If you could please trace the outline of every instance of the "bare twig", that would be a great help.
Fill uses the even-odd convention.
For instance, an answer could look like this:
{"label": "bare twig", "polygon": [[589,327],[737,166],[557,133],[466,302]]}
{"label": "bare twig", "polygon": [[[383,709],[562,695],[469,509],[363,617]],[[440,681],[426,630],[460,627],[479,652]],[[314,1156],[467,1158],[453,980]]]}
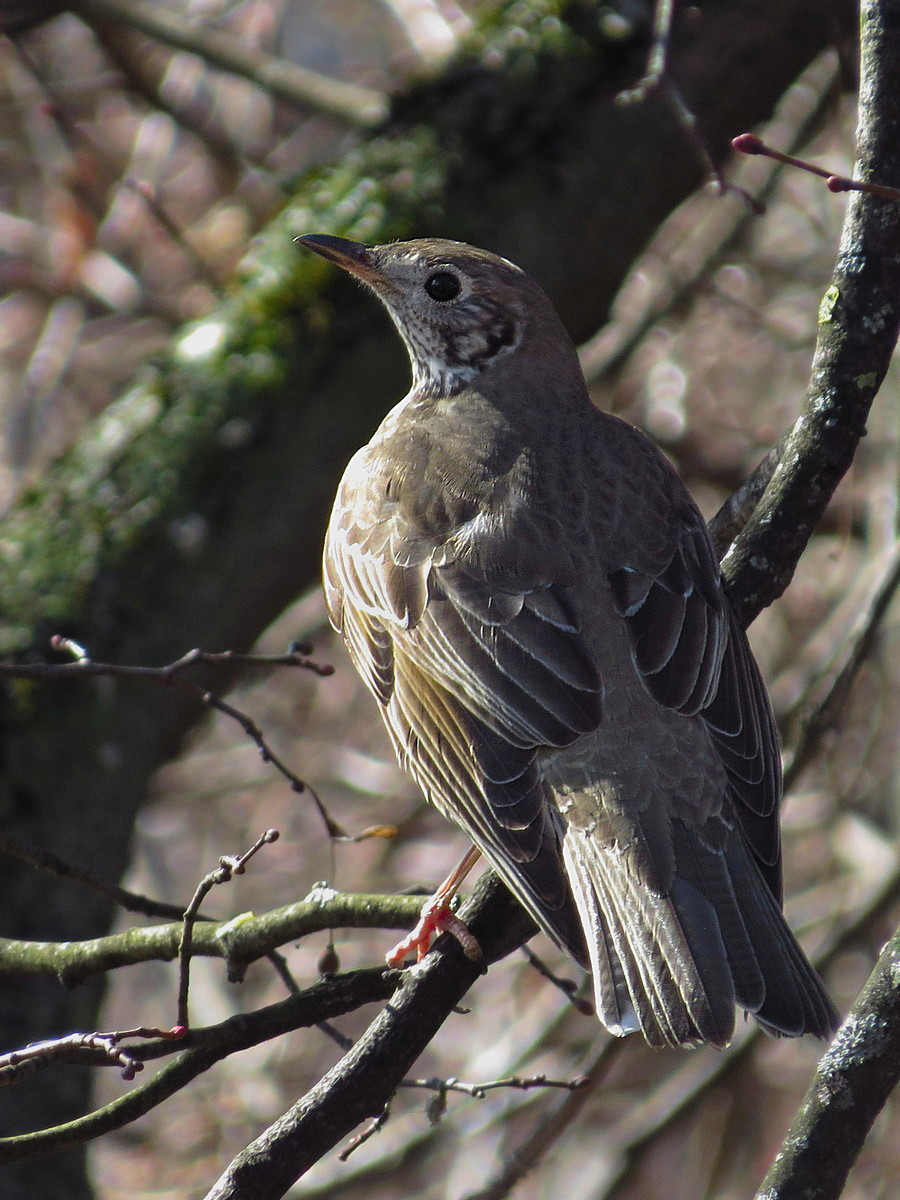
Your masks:
{"label": "bare twig", "polygon": [[136,0],[73,0],[71,7],[88,22],[113,20],[122,23],[166,44],[198,55],[214,67],[246,78],[265,90],[289,102],[321,111],[355,126],[369,129],[382,124],[389,114],[388,97],[374,90],[322,75],[248,45],[231,35],[216,29],[200,28],[173,9]]}
{"label": "bare twig", "polygon": [[381,1113],[362,1130],[359,1134],[355,1135],[338,1155],[339,1160],[343,1162],[347,1161],[354,1151],[383,1129],[391,1114],[391,1107],[389,1103],[384,1106]]}
{"label": "bare twig", "polygon": [[529,1076],[511,1076],[494,1080],[472,1083],[455,1078],[407,1079],[402,1081],[400,1086],[404,1088],[429,1090],[440,1093],[458,1092],[476,1099],[484,1099],[490,1091],[500,1089],[527,1090],[547,1088],[574,1091],[584,1087],[591,1081],[588,1075],[583,1074],[568,1080],[549,1079],[546,1075]]}
{"label": "bare twig", "polygon": [[644,74],[634,87],[620,92],[616,98],[618,103],[625,104],[640,102],[645,99],[662,84],[665,75],[671,38],[674,13],[674,0],[656,0],[651,45]]}
{"label": "bare twig", "polygon": [[[381,968],[355,971],[316,984],[299,994],[257,1011],[232,1017],[214,1026],[182,1033],[186,1048],[152,1078],[101,1109],[60,1126],[15,1137],[0,1138],[0,1164],[82,1144],[129,1124],[155,1107],[221,1059],[295,1029],[307,1027],[354,1010],[365,1004],[390,998],[402,978],[401,973]],[[129,1049],[129,1054],[143,1062],[172,1053],[174,1045],[170,1031],[164,1035]],[[110,1058],[104,1047],[91,1045],[73,1046],[69,1050],[71,1061],[110,1066]]]}
{"label": "bare twig", "polygon": [[[578,350],[583,372],[590,383],[617,367],[651,327],[710,270],[710,266],[753,216],[744,205],[709,204],[707,200],[686,236],[683,220],[676,218],[663,225],[633,269],[632,278],[652,280],[654,285],[648,292],[641,290],[637,301],[629,298],[627,282],[615,303],[611,320]],[[834,88],[839,71],[836,55],[830,51],[816,58],[783,97],[768,129],[792,145],[801,145]],[[761,202],[776,184],[782,169],[779,163],[760,161],[743,164],[740,179]],[[698,206],[701,198],[695,197],[687,203]]]}
{"label": "bare twig", "polygon": [[145,1065],[120,1045],[123,1040],[133,1038],[164,1038],[177,1041],[183,1035],[180,1029],[166,1030],[147,1027],[140,1027],[129,1030],[71,1034],[30,1044],[26,1047],[0,1056],[0,1086],[21,1082],[26,1076],[54,1064],[81,1060],[78,1052],[85,1050],[98,1051],[109,1063],[120,1067],[123,1080],[131,1080]]}
{"label": "bare twig", "polygon": [[240,856],[222,856],[219,861],[219,867],[205,876],[198,886],[184,914],[182,935],[179,947],[179,981],[177,1005],[177,1027],[189,1029],[188,1002],[190,967],[194,926],[203,900],[213,887],[230,881],[235,874],[243,874],[247,863],[262,847],[277,840],[280,835],[276,829],[267,829],[250,848]]}
{"label": "bare twig", "polygon": [[618,104],[625,105],[642,102],[655,92],[664,97],[702,160],[709,177],[722,195],[729,191],[739,196],[750,212],[758,215],[765,211],[764,206],[742,187],[728,182],[711,152],[701,132],[696,116],[668,71],[668,63],[675,8],[673,0],[656,0],[651,47],[644,75],[634,87],[620,92],[616,98]]}
{"label": "bare twig", "polygon": [[769,146],[759,137],[750,133],[745,133],[734,138],[731,143],[736,150],[747,155],[763,155],[783,164],[792,166],[825,179],[828,189],[835,193],[850,191],[859,191],[889,200],[900,201],[900,189],[875,182],[859,180],[817,166],[804,159],[781,152]]}
{"label": "bare twig", "polygon": [[69,879],[111,900],[125,910],[143,915],[180,921],[184,912],[184,906],[155,900],[100,880],[84,870],[49,852],[21,845],[4,833],[0,833],[0,851],[9,855],[38,869],[52,873],[60,878]]}
{"label": "bare twig", "polygon": [[194,649],[163,667],[93,662],[85,648],[69,638],[55,636],[50,640],[53,649],[70,655],[74,661],[63,663],[32,662],[28,663],[0,663],[0,677],[56,681],[79,677],[83,675],[147,680],[177,685],[190,690],[207,706],[235,720],[256,745],[263,761],[271,764],[298,794],[309,793],[331,840],[358,840],[364,835],[351,836],[333,820],[315,789],[289,768],[271,748],[262,731],[249,716],[199,684],[183,678],[182,672],[195,665],[292,666],[310,670],[321,676],[331,676],[334,667],[317,663],[305,656],[310,648],[305,644],[292,647],[286,655],[254,655],[230,651],[210,652]]}
{"label": "bare twig", "polygon": [[610,1037],[603,1045],[586,1071],[579,1079],[578,1084],[549,1117],[542,1119],[541,1123],[510,1157],[498,1175],[483,1188],[467,1197],[467,1200],[500,1200],[510,1194],[518,1182],[535,1167],[578,1117],[591,1093],[592,1088],[605,1076],[622,1051],[625,1042]]}
{"label": "bare twig", "polygon": [[578,985],[574,980],[557,975],[526,945],[522,947],[522,952],[533,969],[555,987],[559,989],[574,1008],[583,1015],[590,1016],[594,1015],[594,1007],[590,1002],[583,998],[577,996]]}

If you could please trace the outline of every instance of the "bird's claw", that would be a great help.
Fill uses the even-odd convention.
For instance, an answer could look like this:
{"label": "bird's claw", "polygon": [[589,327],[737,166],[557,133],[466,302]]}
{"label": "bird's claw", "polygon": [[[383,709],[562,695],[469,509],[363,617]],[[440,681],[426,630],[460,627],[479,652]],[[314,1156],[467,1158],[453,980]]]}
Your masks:
{"label": "bird's claw", "polygon": [[428,952],[435,937],[444,932],[448,933],[457,940],[466,956],[476,962],[483,959],[483,953],[477,940],[465,924],[452,911],[448,902],[437,897],[430,897],[423,907],[419,921],[414,929],[385,955],[388,965],[396,968],[401,966],[409,955],[415,952],[417,962],[422,960]]}

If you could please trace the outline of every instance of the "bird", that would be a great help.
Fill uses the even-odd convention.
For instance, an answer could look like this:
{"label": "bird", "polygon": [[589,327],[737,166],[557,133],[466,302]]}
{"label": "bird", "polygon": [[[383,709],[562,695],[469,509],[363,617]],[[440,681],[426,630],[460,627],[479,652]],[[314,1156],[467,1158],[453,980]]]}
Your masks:
{"label": "bird", "polygon": [[399,762],[441,813],[460,826],[544,932],[592,974],[596,1014],[614,1036],[640,1031],[651,1046],[727,1046],[741,1007],[773,1036],[831,1035],[839,1022],[835,1007],[783,917],[780,838],[781,768],[779,738],[763,678],[723,587],[718,562],[701,512],[671,464],[643,432],[591,402],[571,338],[545,292],[516,264],[465,243],[429,238],[372,245],[316,233],[297,240],[368,287],[387,310],[410,355],[412,386],[346,468],[335,499],[322,560],[328,615],[379,708]]}

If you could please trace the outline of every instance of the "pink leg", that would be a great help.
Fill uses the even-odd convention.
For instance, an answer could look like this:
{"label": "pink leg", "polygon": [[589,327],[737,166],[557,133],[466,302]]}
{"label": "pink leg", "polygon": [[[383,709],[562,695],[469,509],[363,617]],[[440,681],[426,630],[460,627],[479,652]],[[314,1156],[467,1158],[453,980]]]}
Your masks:
{"label": "pink leg", "polygon": [[451,910],[450,905],[458,889],[480,855],[480,851],[472,846],[453,870],[423,906],[420,919],[415,929],[388,952],[385,959],[391,967],[400,967],[407,956],[415,950],[417,962],[427,954],[433,938],[439,933],[447,932],[456,937],[468,957],[476,961],[482,958],[482,953],[477,941],[463,922],[459,920]]}

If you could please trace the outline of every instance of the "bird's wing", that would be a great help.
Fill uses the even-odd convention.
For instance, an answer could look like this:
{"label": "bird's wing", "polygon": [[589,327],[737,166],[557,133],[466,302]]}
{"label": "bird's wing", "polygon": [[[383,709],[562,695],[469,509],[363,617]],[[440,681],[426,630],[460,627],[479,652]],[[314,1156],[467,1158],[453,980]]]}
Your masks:
{"label": "bird's wing", "polygon": [[608,574],[614,605],[630,633],[633,662],[647,691],[661,704],[688,716],[699,716],[705,724],[724,767],[741,825],[774,893],[780,897],[780,844],[778,809],[781,792],[781,768],[779,740],[768,696],[747,640],[724,594],[713,549],[699,511],[684,508],[677,534],[662,555],[658,542],[635,540],[622,564]]}
{"label": "bird's wing", "polygon": [[509,536],[499,525],[465,529],[451,542],[436,546],[397,511],[387,519],[369,520],[364,506],[338,502],[326,544],[325,584],[331,618],[343,634],[355,664],[379,702],[398,755],[438,808],[465,828],[542,927],[584,962],[584,942],[561,862],[559,816],[548,801],[536,760],[539,747],[567,745],[599,724],[602,688],[594,665],[581,643],[579,624],[568,604],[556,553],[534,529]]}

